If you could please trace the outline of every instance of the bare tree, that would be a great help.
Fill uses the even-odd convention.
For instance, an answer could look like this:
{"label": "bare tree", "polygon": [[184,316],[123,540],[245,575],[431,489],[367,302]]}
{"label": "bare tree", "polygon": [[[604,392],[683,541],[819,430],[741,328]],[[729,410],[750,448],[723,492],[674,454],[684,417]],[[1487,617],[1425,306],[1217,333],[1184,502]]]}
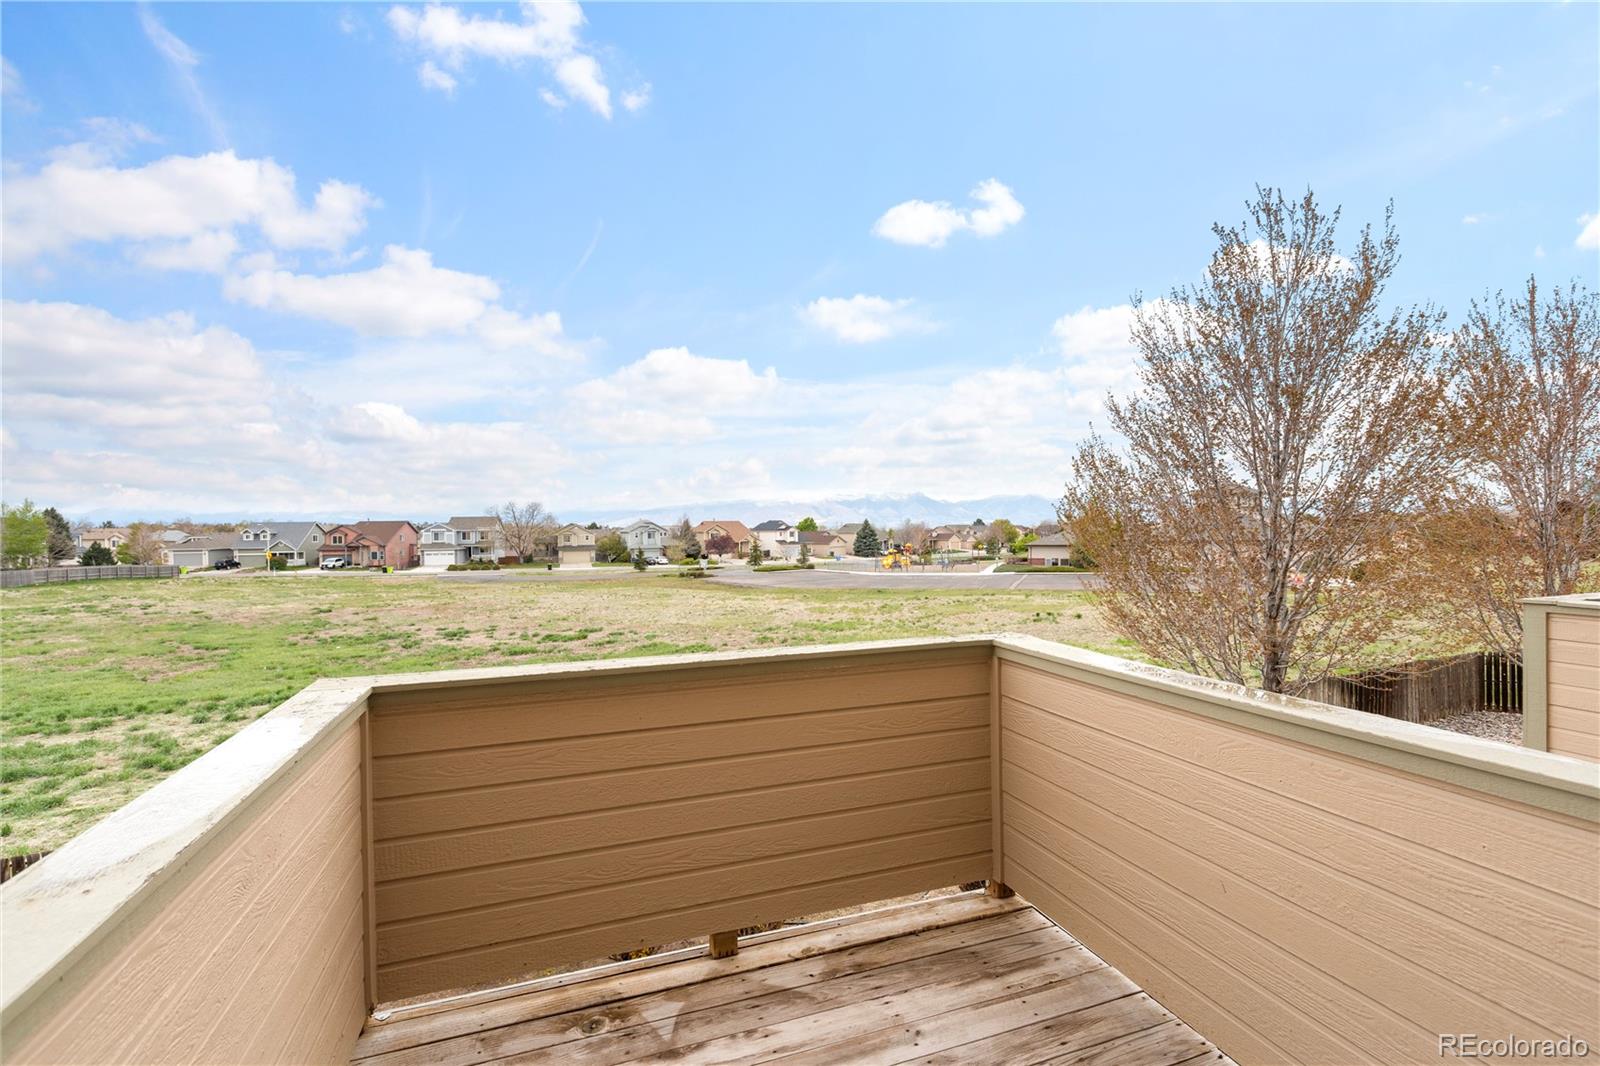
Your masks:
{"label": "bare tree", "polygon": [[128,539],[115,550],[118,561],[130,564],[159,564],[162,558],[162,544],[153,527],[144,523],[133,523],[128,529]]}
{"label": "bare tree", "polygon": [[908,518],[891,534],[896,544],[910,545],[912,554],[920,555],[931,550],[931,532],[925,524]]}
{"label": "bare tree", "polygon": [[1443,513],[1426,526],[1426,544],[1436,595],[1456,608],[1448,615],[1469,639],[1516,658],[1521,656],[1521,599],[1600,588],[1600,574],[1584,572],[1584,563],[1600,555],[1600,298],[1575,284],[1542,297],[1530,276],[1525,293],[1509,303],[1503,293],[1472,307],[1467,323],[1456,331],[1449,363],[1455,379],[1443,425],[1454,451],[1464,463]]}
{"label": "bare tree", "polygon": [[1200,284],[1147,303],[1137,298],[1132,336],[1141,353],[1139,390],[1128,399],[1108,399],[1109,426],[1127,442],[1120,450],[1096,434],[1080,448],[1062,508],[1063,524],[1101,568],[1104,605],[1115,625],[1153,656],[1197,672],[1274,691],[1295,690],[1349,660],[1408,610],[1400,534],[1448,463],[1433,432],[1443,387],[1430,349],[1439,319],[1431,310],[1383,311],[1379,297],[1399,258],[1390,209],[1381,236],[1365,228],[1347,258],[1334,245],[1339,212],[1323,213],[1309,192],[1297,203],[1261,188],[1243,226],[1213,226],[1219,246]]}
{"label": "bare tree", "polygon": [[667,548],[669,556],[674,562],[686,557],[698,557],[700,547],[693,531],[694,527],[687,514],[683,514],[678,521],[669,528],[667,535]]}
{"label": "bare tree", "polygon": [[498,523],[500,535],[508,553],[524,561],[532,558],[553,539],[557,518],[536,500],[521,504],[509,500],[504,506],[491,509],[490,513]]}

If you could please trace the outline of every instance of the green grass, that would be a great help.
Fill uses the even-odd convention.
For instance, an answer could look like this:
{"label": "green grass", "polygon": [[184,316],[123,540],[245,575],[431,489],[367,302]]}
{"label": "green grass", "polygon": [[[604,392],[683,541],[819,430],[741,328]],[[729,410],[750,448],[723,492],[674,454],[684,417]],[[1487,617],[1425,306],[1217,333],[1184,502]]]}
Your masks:
{"label": "green grass", "polygon": [[698,581],[658,581],[652,571],[604,581],[473,583],[428,578],[359,574],[267,579],[256,577],[84,583],[3,590],[0,594],[0,819],[0,847],[9,855],[53,848],[320,677],[1000,631],[1025,632],[1129,656],[1134,650],[1101,625],[1089,594],[1020,590],[829,590],[753,588]]}

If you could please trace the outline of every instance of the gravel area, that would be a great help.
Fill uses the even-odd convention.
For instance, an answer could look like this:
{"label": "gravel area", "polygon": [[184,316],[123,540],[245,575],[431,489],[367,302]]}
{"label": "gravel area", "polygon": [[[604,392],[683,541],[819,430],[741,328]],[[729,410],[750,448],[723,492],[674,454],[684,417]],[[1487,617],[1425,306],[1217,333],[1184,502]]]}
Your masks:
{"label": "gravel area", "polygon": [[1429,725],[1461,733],[1520,746],[1522,742],[1522,716],[1516,713],[1484,710],[1465,712],[1433,721]]}

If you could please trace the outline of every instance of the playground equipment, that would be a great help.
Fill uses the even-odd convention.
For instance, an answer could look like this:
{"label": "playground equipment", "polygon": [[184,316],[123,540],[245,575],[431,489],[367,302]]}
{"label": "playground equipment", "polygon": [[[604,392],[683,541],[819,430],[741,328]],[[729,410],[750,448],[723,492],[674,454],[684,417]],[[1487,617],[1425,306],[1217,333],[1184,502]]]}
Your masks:
{"label": "playground equipment", "polygon": [[914,545],[908,544],[889,544],[881,562],[882,568],[893,570],[909,570],[915,558]]}

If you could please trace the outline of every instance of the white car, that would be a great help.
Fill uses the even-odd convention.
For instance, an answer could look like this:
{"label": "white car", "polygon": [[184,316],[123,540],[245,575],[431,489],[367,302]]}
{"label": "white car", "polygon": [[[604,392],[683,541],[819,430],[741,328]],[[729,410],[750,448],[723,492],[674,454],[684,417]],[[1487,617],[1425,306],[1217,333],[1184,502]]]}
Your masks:
{"label": "white car", "polygon": [[319,565],[321,569],[336,569],[347,568],[349,565],[348,559],[344,557],[332,557],[322,561]]}

